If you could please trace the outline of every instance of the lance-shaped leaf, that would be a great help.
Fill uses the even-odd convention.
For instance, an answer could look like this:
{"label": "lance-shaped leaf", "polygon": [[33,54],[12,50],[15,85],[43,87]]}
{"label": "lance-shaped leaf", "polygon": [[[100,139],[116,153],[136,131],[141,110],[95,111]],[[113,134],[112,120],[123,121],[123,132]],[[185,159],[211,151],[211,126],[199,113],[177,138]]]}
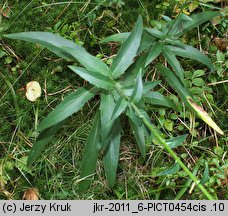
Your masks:
{"label": "lance-shaped leaf", "polygon": [[147,58],[148,53],[143,53],[140,57],[136,59],[136,60],[128,69],[126,74],[122,77],[120,81],[123,86],[127,86],[134,85],[135,81],[140,70],[142,69],[141,74],[142,72],[142,78],[145,72],[145,65]]}
{"label": "lance-shaped leaf", "polygon": [[110,134],[110,141],[109,143],[103,159],[104,167],[106,178],[108,182],[109,187],[111,187],[111,188],[115,185],[117,168],[119,159],[120,140],[121,136],[121,126],[119,118],[118,117],[115,121]]}
{"label": "lance-shaped leaf", "polygon": [[131,94],[131,99],[134,103],[138,103],[141,100],[143,91],[142,75],[141,71],[143,70],[140,70],[140,72],[138,74],[135,85],[133,91],[132,96]]}
{"label": "lance-shaped leaf", "polygon": [[149,28],[145,28],[146,31],[153,36],[157,38],[162,40],[163,39],[165,38],[165,34],[164,36],[163,32],[160,31],[155,29]]}
{"label": "lance-shaped leaf", "polygon": [[81,77],[86,80],[90,83],[100,88],[102,88],[108,90],[113,89],[116,83],[112,78],[101,73],[100,73],[93,71],[88,70],[84,68],[72,66],[68,66],[70,69],[76,73]]}
{"label": "lance-shaped leaf", "polygon": [[[112,124],[110,124],[109,123],[111,119],[114,109],[116,105],[116,104],[112,95],[108,91],[101,94],[100,108],[100,113],[102,117],[101,120],[102,142],[102,146],[107,146],[110,139],[109,133],[112,129],[114,121]],[[108,124],[109,124],[109,126],[109,128],[106,128]]]}
{"label": "lance-shaped leaf", "polygon": [[[124,112],[128,104],[128,103],[124,98],[120,97],[118,101],[117,101],[111,117],[110,120],[106,126],[104,130],[103,132],[102,130],[102,137],[103,139],[107,137],[108,137],[109,134],[112,128],[112,126],[117,118]],[[104,146],[103,144],[103,150],[106,150],[107,148],[107,142]]]}
{"label": "lance-shaped leaf", "polygon": [[183,43],[183,47],[171,46],[167,46],[175,55],[179,55],[178,56],[192,59],[202,63],[203,64],[207,66],[212,70],[213,70],[213,65],[210,59],[205,55],[197,49],[192,47],[193,46],[184,45]]}
{"label": "lance-shaped leaf", "polygon": [[175,55],[168,47],[164,46],[163,49],[162,54],[163,52],[164,57],[166,58],[168,62],[171,66],[175,72],[182,82],[184,81],[183,72],[182,68],[181,68],[180,64]]}
{"label": "lance-shaped leaf", "polygon": [[176,35],[177,32],[181,31],[185,22],[189,22],[193,21],[192,18],[184,14],[180,14],[180,15],[170,23],[168,24],[167,28],[171,28],[169,30],[169,35]]}
{"label": "lance-shaped leaf", "polygon": [[[143,94],[145,94],[149,92],[159,84],[162,82],[158,80],[159,81],[154,81],[144,82],[143,85]],[[131,96],[133,92],[135,85],[132,85],[125,87],[122,89],[123,93],[127,96]]]}
{"label": "lance-shaped leaf", "polygon": [[118,77],[125,72],[128,67],[133,63],[135,57],[136,57],[138,49],[140,44],[142,32],[142,19],[140,15],[133,30],[130,35],[127,39],[123,44],[120,49],[113,61],[111,68],[113,76],[114,78]]}
{"label": "lance-shaped leaf", "polygon": [[204,112],[204,109],[196,104],[191,97],[187,97],[187,101],[189,106],[195,111],[200,118],[216,131],[220,134],[222,135],[224,134],[223,132],[211,118],[205,110]]}
{"label": "lance-shaped leaf", "polygon": [[166,142],[169,146],[171,149],[175,148],[181,145],[182,145],[182,144],[186,139],[188,135],[186,134],[184,135],[183,135],[171,138],[167,140],[166,141]]}
{"label": "lance-shaped leaf", "polygon": [[145,137],[145,133],[146,127],[145,129],[143,122],[142,124],[142,120],[139,117],[135,115],[134,110],[133,112],[132,108],[129,108],[127,111],[127,115],[128,115],[131,128],[132,132],[134,136],[139,149],[144,159],[146,156],[146,152]]}
{"label": "lance-shaped leaf", "polygon": [[[140,41],[140,46],[138,52],[138,54],[142,52],[146,49],[150,47],[153,43],[153,42],[156,38],[154,37],[150,34],[144,29],[143,28],[141,43]],[[130,34],[130,32],[126,32],[124,33],[120,33],[112,35],[102,40],[101,39],[101,43],[116,42],[125,42],[128,38]]]}
{"label": "lance-shaped leaf", "polygon": [[79,190],[81,191],[85,191],[89,186],[92,180],[91,176],[95,171],[98,158],[99,152],[101,149],[101,141],[100,137],[101,133],[100,122],[100,112],[98,111],[97,110],[92,127],[89,134],[87,138],[86,144],[82,161],[80,179],[83,181],[80,181],[79,186]]}
{"label": "lance-shaped leaf", "polygon": [[152,81],[144,82],[143,85],[143,94],[145,94],[152,90],[154,88],[162,82],[159,80],[155,80],[157,81]]}
{"label": "lance-shaped leaf", "polygon": [[187,96],[191,96],[191,92],[184,86],[183,85],[172,71],[165,67],[161,65],[157,64],[156,67],[159,71],[165,78],[169,85],[178,93],[182,100],[186,102],[186,98]]}
{"label": "lance-shaped leaf", "polygon": [[146,103],[148,103],[159,106],[163,106],[175,109],[177,109],[177,107],[171,100],[160,93],[158,92],[151,92],[153,91],[149,92],[143,95],[143,98]]}
{"label": "lance-shaped leaf", "polygon": [[77,91],[72,93],[65,98],[64,99],[53,111],[49,113],[47,117],[42,121],[38,128],[39,132],[53,126],[57,124],[73,114],[77,112],[83,107],[85,103],[93,97],[95,96],[95,94],[100,90],[95,87],[82,87],[77,90]]}
{"label": "lance-shaped leaf", "polygon": [[148,54],[146,62],[146,64],[144,65],[148,66],[153,60],[157,58],[162,51],[163,47],[163,44],[161,43],[157,43],[151,47]]}
{"label": "lance-shaped leaf", "polygon": [[147,49],[151,46],[152,46],[154,42],[156,39],[156,37],[155,37],[150,34],[144,29],[143,28],[142,36],[139,48],[138,50],[138,54],[142,53],[142,52],[147,50],[145,49]]}
{"label": "lance-shaped leaf", "polygon": [[215,11],[206,11],[208,12],[204,12],[196,14],[195,14],[189,17],[193,20],[184,22],[182,28],[174,34],[174,36],[179,37],[181,36],[188,31],[189,31],[194,28],[211,19],[216,16],[220,16],[223,15],[219,12]]}
{"label": "lance-shaped leaf", "polygon": [[39,157],[41,153],[44,149],[45,147],[57,132],[61,124],[61,122],[59,122],[59,123],[42,131],[38,136],[30,151],[29,156],[27,161],[27,165],[29,166]]}
{"label": "lance-shaped leaf", "polygon": [[176,162],[173,166],[168,169],[157,174],[156,176],[164,176],[171,175],[177,173],[180,169],[181,168],[179,164]]}
{"label": "lance-shaped leaf", "polygon": [[110,75],[110,71],[106,64],[101,61],[97,58],[88,53],[84,48],[78,45],[72,41],[66,39],[58,35],[52,33],[46,32],[24,32],[20,33],[10,34],[4,35],[4,37],[13,39],[17,39],[34,43],[38,43],[47,48],[53,52],[60,57],[67,59],[73,60],[73,61],[77,60],[78,61],[84,66],[88,69],[91,70],[98,72],[102,72]]}
{"label": "lance-shaped leaf", "polygon": [[122,42],[126,41],[130,34],[130,32],[123,32],[125,33],[120,33],[109,36],[104,39],[99,42],[101,43],[116,42]]}

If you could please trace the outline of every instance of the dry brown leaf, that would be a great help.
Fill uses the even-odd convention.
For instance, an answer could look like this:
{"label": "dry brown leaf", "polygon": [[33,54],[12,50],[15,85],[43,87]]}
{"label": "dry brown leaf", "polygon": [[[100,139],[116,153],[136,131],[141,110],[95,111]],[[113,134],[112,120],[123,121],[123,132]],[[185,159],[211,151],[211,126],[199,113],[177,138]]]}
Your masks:
{"label": "dry brown leaf", "polygon": [[228,50],[228,39],[224,38],[220,38],[216,37],[217,38],[213,38],[215,39],[213,40],[218,49],[222,52],[225,52],[223,51]]}

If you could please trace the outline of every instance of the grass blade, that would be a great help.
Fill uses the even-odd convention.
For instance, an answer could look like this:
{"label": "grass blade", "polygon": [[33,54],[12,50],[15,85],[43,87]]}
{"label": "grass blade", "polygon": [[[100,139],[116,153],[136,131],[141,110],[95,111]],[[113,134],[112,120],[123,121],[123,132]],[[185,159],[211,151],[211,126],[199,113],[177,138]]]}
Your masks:
{"label": "grass blade", "polygon": [[68,96],[51,112],[48,115],[41,123],[38,128],[39,131],[42,131],[57,124],[73,114],[77,112],[83,107],[85,103],[93,97],[94,97],[98,90],[96,87],[90,88],[86,87],[82,87],[77,90],[77,91],[72,93]]}
{"label": "grass blade", "polygon": [[140,15],[133,30],[130,35],[127,39],[123,44],[120,49],[113,61],[111,68],[111,69],[113,72],[113,77],[118,77],[125,72],[126,69],[132,64],[134,59],[137,54],[138,49],[140,44],[142,32],[142,19]]}
{"label": "grass blade", "polygon": [[113,89],[116,83],[113,79],[108,76],[104,75],[101,73],[96,72],[88,70],[84,68],[72,66],[68,66],[70,69],[76,73],[81,77],[90,83],[100,88],[108,90]]}

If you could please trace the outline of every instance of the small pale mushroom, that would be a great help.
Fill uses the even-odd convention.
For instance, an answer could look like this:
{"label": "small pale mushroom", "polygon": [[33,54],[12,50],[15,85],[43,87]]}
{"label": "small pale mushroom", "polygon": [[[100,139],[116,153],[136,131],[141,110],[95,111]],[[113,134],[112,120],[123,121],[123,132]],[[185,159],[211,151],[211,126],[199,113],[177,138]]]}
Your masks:
{"label": "small pale mushroom", "polygon": [[37,188],[29,188],[26,190],[25,191],[22,198],[24,200],[39,200],[39,193]]}
{"label": "small pale mushroom", "polygon": [[41,89],[40,84],[36,81],[32,81],[28,83],[27,82],[26,89],[26,96],[29,101],[33,101],[32,102],[37,100],[37,97],[38,99],[41,95]]}

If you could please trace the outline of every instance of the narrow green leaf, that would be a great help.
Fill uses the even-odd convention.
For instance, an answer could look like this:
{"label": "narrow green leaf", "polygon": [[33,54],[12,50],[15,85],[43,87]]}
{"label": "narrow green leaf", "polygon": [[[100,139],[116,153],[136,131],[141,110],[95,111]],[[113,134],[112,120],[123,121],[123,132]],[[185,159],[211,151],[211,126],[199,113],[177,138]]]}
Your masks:
{"label": "narrow green leaf", "polygon": [[171,175],[177,173],[180,169],[181,168],[179,164],[176,162],[175,165],[174,165],[168,169],[157,174],[156,176],[162,176]]}
{"label": "narrow green leaf", "polygon": [[60,57],[67,59],[73,60],[73,61],[77,60],[78,61],[84,66],[88,69],[94,71],[109,74],[111,73],[109,69],[106,64],[101,61],[97,58],[88,53],[84,48],[78,45],[72,41],[66,39],[58,35],[52,33],[46,32],[40,32],[36,31],[38,32],[26,32],[11,34],[4,35],[4,37],[12,39],[17,39],[34,43],[38,43],[47,48],[53,52]]}
{"label": "narrow green leaf", "polygon": [[145,127],[145,126],[142,121],[135,113],[130,106],[129,109],[127,111],[127,116],[129,117],[130,127],[131,125],[131,130],[134,136],[139,149],[141,153],[143,158],[147,157],[146,156],[146,142],[145,138],[147,135],[147,131]]}
{"label": "narrow green leaf", "polygon": [[77,112],[83,107],[85,103],[93,97],[95,96],[95,94],[100,90],[95,87],[91,88],[92,87],[82,87],[77,90],[77,91],[72,93],[65,98],[64,99],[53,111],[49,113],[47,117],[42,121],[38,128],[39,131],[42,131],[57,124],[73,114]]}
{"label": "narrow green leaf", "polygon": [[165,40],[166,47],[168,45],[178,46],[176,47],[184,48],[185,46],[185,44],[184,44],[179,40],[175,38],[168,38],[168,36]]}
{"label": "narrow green leaf", "polygon": [[100,73],[93,71],[88,70],[84,68],[72,66],[68,66],[70,69],[76,73],[81,77],[86,80],[90,83],[100,88],[108,90],[113,89],[116,83],[112,78],[101,73]]}
{"label": "narrow green leaf", "polygon": [[153,36],[157,38],[162,40],[162,38],[163,40],[165,36],[161,31],[151,28],[145,28],[146,31]]}
{"label": "narrow green leaf", "polygon": [[[190,177],[185,183],[178,193],[174,199],[174,200],[178,200],[181,199],[182,195],[183,196],[190,186],[192,182],[192,180]],[[192,172],[195,177],[197,173],[199,168],[199,160],[198,160]]]}
{"label": "narrow green leaf", "polygon": [[133,91],[132,96],[131,94],[131,99],[134,103],[138,103],[141,100],[143,91],[142,75],[141,70],[140,71],[138,74],[135,85]]}
{"label": "narrow green leaf", "polygon": [[125,99],[121,97],[116,103],[116,105],[112,114],[112,116],[110,122],[113,121],[119,117],[125,110],[128,104],[128,103]]}
{"label": "narrow green leaf", "polygon": [[[152,81],[146,82],[143,83],[143,94],[147,94],[149,92],[159,84],[162,82],[159,80],[156,81]],[[133,92],[134,88],[134,85],[129,85],[131,86],[127,86],[122,89],[124,94],[127,96],[131,96]]]}
{"label": "narrow green leaf", "polygon": [[167,46],[175,55],[179,55],[178,56],[192,59],[202,63],[203,64],[207,66],[212,70],[213,70],[213,65],[211,61],[207,56],[202,53],[197,49],[192,47],[193,46],[184,45],[184,47],[182,48],[174,46]]}
{"label": "narrow green leaf", "polygon": [[125,33],[121,33],[115,34],[105,38],[106,39],[101,40],[100,43],[116,42],[123,42],[127,40],[130,34],[130,32],[123,32]]}
{"label": "narrow green leaf", "polygon": [[157,64],[156,67],[159,71],[165,78],[170,86],[177,92],[182,99],[183,101],[187,102],[187,96],[191,95],[191,92],[184,86],[183,85],[178,79],[174,73],[167,68],[161,65]]}
{"label": "narrow green leaf", "polygon": [[82,192],[86,190],[89,186],[92,180],[92,179],[91,175],[95,173],[98,156],[99,152],[101,149],[101,142],[100,137],[101,133],[100,128],[100,115],[98,110],[95,116],[93,124],[87,139],[83,157],[81,166],[81,170],[80,179],[82,179],[79,184],[79,190]]}
{"label": "narrow green leaf", "polygon": [[144,53],[138,58],[137,58],[135,62],[129,67],[127,71],[123,77],[124,78],[121,78],[120,82],[123,86],[127,86],[134,85],[135,81],[140,70],[141,68],[142,70],[142,78],[145,72],[145,65],[148,53]]}
{"label": "narrow green leaf", "polygon": [[167,97],[166,97],[160,93],[158,92],[151,92],[153,91],[149,92],[148,93],[143,95],[143,98],[146,103],[148,103],[158,106],[163,106],[175,109],[177,109],[177,106]]}
{"label": "narrow green leaf", "polygon": [[175,35],[176,37],[180,37],[181,36],[188,31],[189,31],[194,28],[209,20],[213,18],[214,17],[223,15],[220,12],[216,11],[206,11],[208,12],[204,12],[196,14],[195,14],[189,17],[193,20],[191,21],[186,21],[182,27],[181,30],[176,32]]}
{"label": "narrow green leaf", "polygon": [[169,17],[164,15],[161,17],[168,23],[172,21],[173,20]]}
{"label": "narrow green leaf", "polygon": [[116,119],[111,132],[110,135],[110,142],[106,151],[103,159],[105,174],[110,188],[114,187],[116,179],[116,176],[119,159],[120,140],[121,136],[121,125],[119,119]]}
{"label": "narrow green leaf", "polygon": [[42,32],[36,31],[38,32],[25,32],[9,34],[4,35],[4,37],[12,39],[17,39],[34,43],[38,43],[47,48],[53,52],[57,55],[63,58],[74,60],[71,55],[71,54],[65,51],[65,49],[60,48],[63,46],[67,47],[71,47],[79,52],[83,52],[84,50],[85,49],[71,41],[66,39],[56,34],[51,33],[47,32]]}
{"label": "narrow green leaf", "polygon": [[120,49],[113,61],[111,68],[111,69],[113,72],[113,77],[118,77],[125,72],[125,71],[133,62],[135,57],[136,57],[138,49],[140,44],[142,32],[142,19],[140,15],[133,30],[128,38],[123,44]]}
{"label": "narrow green leaf", "polygon": [[45,147],[54,136],[57,132],[60,126],[61,126],[61,122],[59,122],[59,123],[42,131],[38,136],[30,151],[29,156],[27,161],[27,165],[30,166],[31,166],[34,161],[39,157],[41,153],[44,149]]}
{"label": "narrow green leaf", "polygon": [[148,54],[146,62],[146,64],[144,65],[148,66],[153,60],[157,58],[162,51],[163,47],[163,44],[161,43],[157,43],[151,47]]}
{"label": "narrow green leaf", "polygon": [[[116,104],[111,117],[110,120],[102,132],[102,139],[106,138],[110,134],[112,127],[112,126],[117,118],[124,112],[128,104],[128,103],[125,99],[121,97],[116,103]],[[107,143],[104,143],[103,146],[103,150],[106,150],[107,148]]]}
{"label": "narrow green leaf", "polygon": [[188,16],[184,14],[179,14],[181,15],[177,15],[179,16],[173,20],[171,24],[170,22],[170,26],[171,28],[169,31],[169,35],[176,35],[177,32],[181,31],[185,22],[188,21],[188,22],[193,21],[192,18],[191,18]]}
{"label": "narrow green leaf", "polygon": [[[100,108],[100,113],[102,117],[101,120],[101,127],[102,135],[101,133],[102,142],[102,146],[104,147],[108,145],[108,143],[110,140],[109,132],[112,130],[113,124],[115,122],[113,122],[109,124],[110,121],[116,104],[112,95],[110,92],[105,92],[101,94]],[[110,125],[108,126],[110,127],[106,128],[108,124]]]}
{"label": "narrow green leaf", "polygon": [[153,45],[153,44],[156,39],[156,37],[155,37],[150,34],[144,29],[143,28],[142,36],[140,44],[138,51],[138,54],[140,54],[145,51],[151,46]]}
{"label": "narrow green leaf", "polygon": [[166,46],[164,46],[163,49],[162,54],[163,52],[164,57],[166,58],[168,62],[171,66],[175,72],[182,82],[184,82],[183,71],[178,60],[177,59],[174,53]]}
{"label": "narrow green leaf", "polygon": [[210,179],[209,168],[208,163],[209,162],[205,161],[205,168],[202,179],[201,178],[200,184],[204,184]]}
{"label": "narrow green leaf", "polygon": [[129,106],[126,111],[126,115],[129,117],[129,121],[131,121],[136,125],[139,127],[140,127],[144,124],[143,123],[142,119],[138,117],[135,113],[135,112],[132,107]]}
{"label": "narrow green leaf", "polygon": [[182,144],[186,139],[188,135],[186,134],[184,135],[183,135],[176,137],[171,138],[167,140],[166,141],[166,142],[169,146],[171,149],[175,148],[181,145],[182,145]]}
{"label": "narrow green leaf", "polygon": [[144,82],[143,85],[143,94],[145,94],[152,90],[154,88],[162,82],[159,80],[155,80],[157,81],[152,81]]}
{"label": "narrow green leaf", "polygon": [[100,105],[100,109],[99,107],[101,114],[102,118],[101,119],[101,126],[102,130],[104,129],[110,120],[111,118],[116,104],[113,97],[110,93],[111,92],[106,92],[108,93],[102,93],[100,97],[101,97]]}

